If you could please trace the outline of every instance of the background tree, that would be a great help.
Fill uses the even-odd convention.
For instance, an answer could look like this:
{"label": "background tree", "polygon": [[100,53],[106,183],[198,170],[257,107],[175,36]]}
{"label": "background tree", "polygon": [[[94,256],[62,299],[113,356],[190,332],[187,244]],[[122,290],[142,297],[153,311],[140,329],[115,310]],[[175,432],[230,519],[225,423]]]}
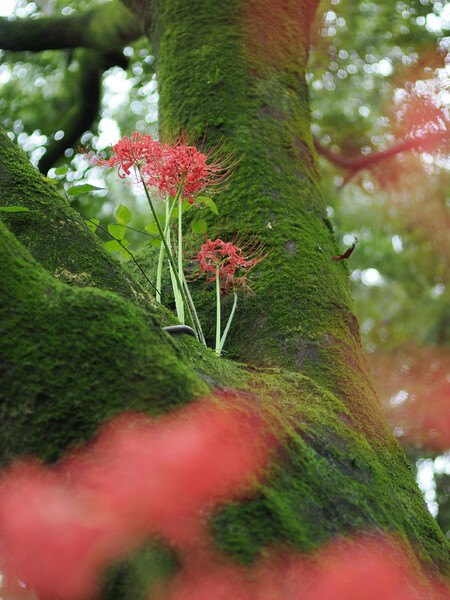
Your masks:
{"label": "background tree", "polygon": [[[3,133],[1,148],[3,204],[28,207],[28,213],[3,213],[2,246],[3,281],[2,292],[2,419],[3,459],[31,452],[53,462],[72,443],[90,438],[102,420],[130,407],[155,414],[184,403],[218,385],[255,392],[267,403],[276,407],[288,435],[266,482],[252,498],[224,506],[211,520],[214,539],[223,551],[244,563],[252,561],[267,544],[283,540],[302,552],[317,547],[333,535],[374,527],[399,534],[414,548],[429,571],[443,572],[447,569],[445,540],[426,510],[403,455],[387,427],[374,392],[352,312],[346,261],[332,262],[331,257],[342,254],[334,240],[329,216],[336,215],[341,235],[359,234],[358,267],[351,275],[356,282],[370,281],[369,275],[401,280],[399,286],[372,288],[362,324],[370,345],[376,335],[388,336],[369,324],[375,312],[392,310],[391,296],[410,286],[415,297],[426,272],[429,311],[439,316],[421,332],[415,339],[420,344],[434,328],[436,343],[445,344],[445,260],[429,272],[421,244],[411,245],[413,277],[404,278],[398,248],[408,238],[386,229],[386,218],[375,220],[384,206],[399,210],[397,226],[409,226],[398,206],[404,182],[393,162],[411,160],[416,174],[425,149],[435,171],[445,167],[443,144],[448,138],[443,103],[427,101],[426,123],[415,131],[414,106],[421,106],[419,92],[412,86],[401,110],[387,111],[389,93],[405,101],[397,81],[387,81],[397,62],[420,69],[418,45],[435,48],[440,36],[423,28],[430,21],[428,5],[412,3],[396,9],[390,38],[384,38],[386,18],[392,21],[392,7],[381,3],[368,6],[377,16],[368,48],[367,4],[338,3],[317,13],[317,3],[213,2],[142,2],[93,4],[24,4],[23,9],[39,17],[0,21],[0,37],[8,62],[4,64],[3,125],[32,155],[42,173],[73,156],[71,180],[98,176],[72,150],[79,142],[102,146],[95,133],[96,119],[103,134],[114,113],[111,95],[100,112],[100,83],[104,69],[128,67],[129,110],[120,109],[119,125],[128,133],[154,123],[152,98],[157,74],[160,122],[171,130],[184,126],[212,146],[224,137],[243,155],[227,190],[217,198],[220,216],[231,230],[247,220],[272,251],[255,277],[255,295],[241,305],[230,334],[227,360],[214,357],[191,339],[170,340],[161,328],[174,318],[152,300],[152,289],[136,268],[126,271],[109,255],[73,208],[109,221],[115,205],[131,192],[115,186],[106,198],[77,197],[72,208],[53,184],[36,173]],[[338,180],[331,170],[324,187],[328,208],[323,201],[311,129],[309,98],[305,79],[308,69],[313,102],[322,101],[313,111],[316,148],[343,171]],[[209,341],[213,339],[212,292],[199,288],[198,299]],[[439,173],[434,173],[433,214],[444,215]],[[144,247],[136,257],[149,274],[154,254]],[[339,203],[332,188],[333,184],[352,191]],[[436,450],[442,451],[446,440],[437,426]],[[390,172],[397,174],[397,189],[384,185]],[[425,239],[434,222],[426,221],[417,233]],[[368,195],[381,180],[384,189],[376,192],[379,204]],[[142,211],[134,209],[136,227],[145,223]],[[415,309],[407,301],[401,303],[401,314]],[[32,83],[27,102],[16,101]],[[214,216],[200,215],[212,228]],[[315,49],[307,66],[311,40]],[[365,192],[356,187],[359,175]],[[389,260],[389,243],[396,260]]]}

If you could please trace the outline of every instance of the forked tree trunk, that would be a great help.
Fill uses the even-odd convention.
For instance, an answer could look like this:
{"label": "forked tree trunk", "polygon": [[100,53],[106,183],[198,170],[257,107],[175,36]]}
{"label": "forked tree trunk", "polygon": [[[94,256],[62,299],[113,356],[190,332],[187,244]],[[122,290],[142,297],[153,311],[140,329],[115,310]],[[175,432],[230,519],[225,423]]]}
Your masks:
{"label": "forked tree trunk", "polygon": [[[30,451],[52,461],[73,442],[89,438],[102,418],[131,407],[154,413],[189,401],[215,384],[249,390],[282,413],[288,435],[278,461],[256,498],[226,506],[214,519],[213,531],[218,545],[237,559],[248,561],[264,546],[280,539],[300,550],[312,549],[336,534],[371,528],[398,533],[411,544],[431,571],[446,571],[446,541],[426,508],[404,454],[388,430],[367,369],[352,308],[346,263],[330,261],[339,252],[325,210],[311,137],[308,94],[305,78],[309,33],[317,1],[215,0],[129,0],[127,4],[144,24],[157,60],[161,123],[169,129],[184,127],[209,143],[230,142],[241,159],[227,189],[215,200],[228,230],[247,226],[264,240],[271,251],[254,274],[254,295],[240,302],[229,338],[227,358],[218,358],[191,339],[173,342],[160,328],[173,318],[103,250],[81,219],[58,194],[53,185],[42,179],[3,133],[0,138],[1,204],[27,206],[30,212],[2,214],[0,246],[1,276],[0,330],[1,422],[3,459]],[[211,337],[213,318],[208,292],[197,295]]]}

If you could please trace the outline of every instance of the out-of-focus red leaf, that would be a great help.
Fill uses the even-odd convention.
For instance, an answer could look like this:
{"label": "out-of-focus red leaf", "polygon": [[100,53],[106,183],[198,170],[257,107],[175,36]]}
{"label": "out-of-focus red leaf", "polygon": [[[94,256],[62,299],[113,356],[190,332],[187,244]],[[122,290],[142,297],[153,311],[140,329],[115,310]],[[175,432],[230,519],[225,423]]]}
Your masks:
{"label": "out-of-focus red leaf", "polygon": [[19,462],[4,473],[0,486],[0,548],[8,570],[13,573],[11,580],[20,579],[40,598],[58,598],[62,600],[76,600],[89,597],[95,592],[99,574],[109,562],[127,553],[153,532],[173,542],[195,545],[206,538],[198,511],[205,513],[217,504],[247,491],[261,474],[275,445],[275,437],[264,416],[246,401],[231,392],[222,392],[212,401],[199,401],[160,419],[150,419],[141,415],[125,415],[111,421],[100,433],[97,440],[84,449],[77,451],[52,469],[32,460]]}
{"label": "out-of-focus red leaf", "polygon": [[200,560],[188,561],[173,581],[169,590],[160,600],[225,600],[229,598],[240,600],[422,600],[443,600],[449,589],[432,583],[420,574],[404,548],[392,539],[379,535],[375,538],[360,536],[348,539],[337,538],[316,552],[300,554],[288,549],[273,549],[267,552],[259,563],[249,568],[231,562],[212,549],[208,557],[203,556]]}
{"label": "out-of-focus red leaf", "polygon": [[437,451],[446,451],[450,446],[450,350],[444,347],[420,347],[410,344],[398,348],[395,352],[384,354],[380,352],[373,353],[368,356],[374,377],[391,427],[399,437],[399,441],[408,443],[410,445]]}

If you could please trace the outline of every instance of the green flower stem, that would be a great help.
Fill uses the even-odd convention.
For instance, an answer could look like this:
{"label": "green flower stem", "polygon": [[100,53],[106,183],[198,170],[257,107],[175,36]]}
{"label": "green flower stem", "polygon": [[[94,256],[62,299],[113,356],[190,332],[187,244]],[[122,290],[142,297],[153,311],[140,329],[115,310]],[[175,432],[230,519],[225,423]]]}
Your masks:
{"label": "green flower stem", "polygon": [[226,340],[231,323],[233,319],[237,304],[237,295],[235,291],[234,294],[233,304],[227,324],[222,336],[220,342],[219,352],[221,353]]}
{"label": "green flower stem", "polygon": [[[161,241],[161,244],[158,262],[157,273],[156,287],[159,294],[156,300],[161,303],[161,297],[162,275],[162,270],[164,251],[164,246]],[[164,230],[164,236],[167,236],[168,225],[170,220],[169,197],[167,194],[165,206],[166,210],[166,218]],[[173,211],[173,204],[172,209]]]}
{"label": "green flower stem", "polygon": [[175,303],[177,315],[179,320],[181,324],[185,324],[185,313],[184,309],[183,298],[179,292],[179,288],[172,265],[169,262],[169,269],[172,287],[174,294]]}
{"label": "green flower stem", "polygon": [[186,295],[192,315],[196,325],[196,330],[200,341],[206,348],[206,343],[199,319],[195,307],[184,273],[183,266],[183,259],[182,246],[183,242],[182,233],[182,228],[183,200],[180,194],[181,194],[182,187],[184,180],[184,176],[183,178],[171,208],[170,215],[167,222],[170,222],[173,209],[178,197],[178,273],[179,277],[183,284]]}
{"label": "green flower stem", "polygon": [[[181,192],[182,186],[177,191],[177,195],[170,206],[170,197],[167,193],[165,205],[166,209],[164,232],[164,236],[166,240],[170,243],[170,236],[168,239],[168,232],[170,231],[170,227],[172,216],[175,206],[177,202],[177,198]],[[162,271],[164,251],[164,244],[161,244],[159,258],[158,262],[157,277],[157,289],[160,290],[161,288]]]}
{"label": "green flower stem", "polygon": [[[140,167],[138,167],[139,173],[144,189],[145,194],[151,209],[153,217],[157,225],[158,231],[163,243],[168,256],[169,261],[172,267],[177,285],[187,310],[189,323],[191,327],[195,330],[195,325],[189,305],[181,282],[178,276],[177,269],[172,254],[171,250],[164,235],[159,219],[154,207],[147,188],[144,181]],[[181,184],[177,192],[176,199],[177,201],[181,193]]]}
{"label": "green flower stem", "polygon": [[207,346],[201,326],[195,307],[187,282],[183,273],[183,281],[185,288],[186,295],[190,306],[191,311],[197,327],[197,334],[198,332],[200,342],[206,347]]}
{"label": "green flower stem", "polygon": [[178,272],[180,279],[183,278],[183,265],[182,242],[182,208],[183,200],[180,195],[178,202],[178,208],[179,206],[178,214]]}
{"label": "green flower stem", "polygon": [[164,251],[164,247],[165,246],[161,245],[158,262],[157,274],[156,285],[157,294],[157,298],[156,298],[158,303],[161,303],[162,299],[161,298],[161,287],[162,287],[161,283],[162,267]]}
{"label": "green flower stem", "polygon": [[183,199],[179,193],[181,190],[181,185],[177,192],[178,200],[178,274],[179,278],[183,285],[184,281],[183,264],[182,241],[182,209]]}
{"label": "green flower stem", "polygon": [[221,321],[221,315],[220,296],[220,292],[219,269],[219,265],[217,265],[216,270],[216,345],[215,349],[216,353],[220,355],[220,343],[221,335],[220,337]]}

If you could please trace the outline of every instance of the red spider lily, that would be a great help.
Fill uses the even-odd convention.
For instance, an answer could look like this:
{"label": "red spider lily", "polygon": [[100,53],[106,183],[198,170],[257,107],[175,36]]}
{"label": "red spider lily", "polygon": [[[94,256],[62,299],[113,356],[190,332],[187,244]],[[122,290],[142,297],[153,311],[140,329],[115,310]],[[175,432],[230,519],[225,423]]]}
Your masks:
{"label": "red spider lily", "polygon": [[[250,270],[267,256],[268,252],[264,253],[265,245],[256,235],[249,235],[245,232],[239,237],[239,231],[235,231],[231,241],[224,241],[218,238],[214,240],[207,238],[199,251],[194,255],[190,255],[190,261],[200,263],[192,279],[197,279],[206,273],[206,283],[216,281],[217,267],[223,294],[227,294],[230,290],[239,288],[251,291],[247,281],[247,275]],[[243,271],[243,275],[236,274]]]}
{"label": "red spider lily", "polygon": [[101,505],[111,510],[130,531],[156,531],[172,541],[180,541],[189,536],[196,513],[202,506],[214,504],[248,489],[249,477],[261,474],[274,440],[261,416],[248,406],[237,402],[231,393],[223,392],[215,397],[223,404],[200,402],[189,405],[181,411],[153,421],[139,415],[125,417],[114,421],[102,431],[95,445],[84,456],[79,454],[62,466],[76,486],[91,492]]}
{"label": "red spider lily", "polygon": [[224,189],[227,181],[232,174],[238,161],[233,161],[234,152],[229,152],[228,147],[220,143],[209,151],[203,152],[197,149],[192,138],[182,131],[174,138],[170,136],[161,143],[153,139],[151,135],[142,135],[136,132],[131,139],[124,135],[112,148],[113,156],[109,159],[98,157],[92,153],[86,152],[90,164],[97,166],[118,167],[118,174],[122,179],[129,175],[132,167],[141,169],[147,186],[157,188],[164,198],[167,193],[174,198],[182,185],[181,198],[186,199],[190,204],[194,204],[196,194],[203,193],[215,194]]}
{"label": "red spider lily", "polygon": [[8,470],[0,491],[0,543],[7,573],[13,582],[15,578],[22,581],[40,597],[47,598],[56,597],[66,600],[77,600],[91,595],[98,578],[98,572],[108,562],[119,557],[129,545],[129,534],[113,514],[86,496],[79,495],[65,479],[37,462],[29,460],[20,462]]}
{"label": "red spider lily", "polygon": [[168,194],[174,198],[181,185],[182,187],[181,198],[187,200],[190,204],[194,204],[196,194],[203,193],[215,194],[222,190],[227,181],[234,171],[237,161],[233,161],[233,152],[228,152],[228,147],[220,143],[209,151],[205,153],[197,149],[191,136],[182,131],[175,138],[169,135],[167,140],[165,140],[160,161],[147,163],[144,172],[147,185],[157,188],[162,195]]}
{"label": "red spider lily", "polygon": [[95,166],[101,166],[118,167],[118,173],[119,177],[124,178],[130,174],[130,168],[152,164],[160,158],[162,150],[161,143],[153,139],[151,135],[142,135],[135,131],[131,139],[124,135],[112,148],[114,155],[109,159],[105,159],[97,157],[93,154],[89,152],[89,163]]}

